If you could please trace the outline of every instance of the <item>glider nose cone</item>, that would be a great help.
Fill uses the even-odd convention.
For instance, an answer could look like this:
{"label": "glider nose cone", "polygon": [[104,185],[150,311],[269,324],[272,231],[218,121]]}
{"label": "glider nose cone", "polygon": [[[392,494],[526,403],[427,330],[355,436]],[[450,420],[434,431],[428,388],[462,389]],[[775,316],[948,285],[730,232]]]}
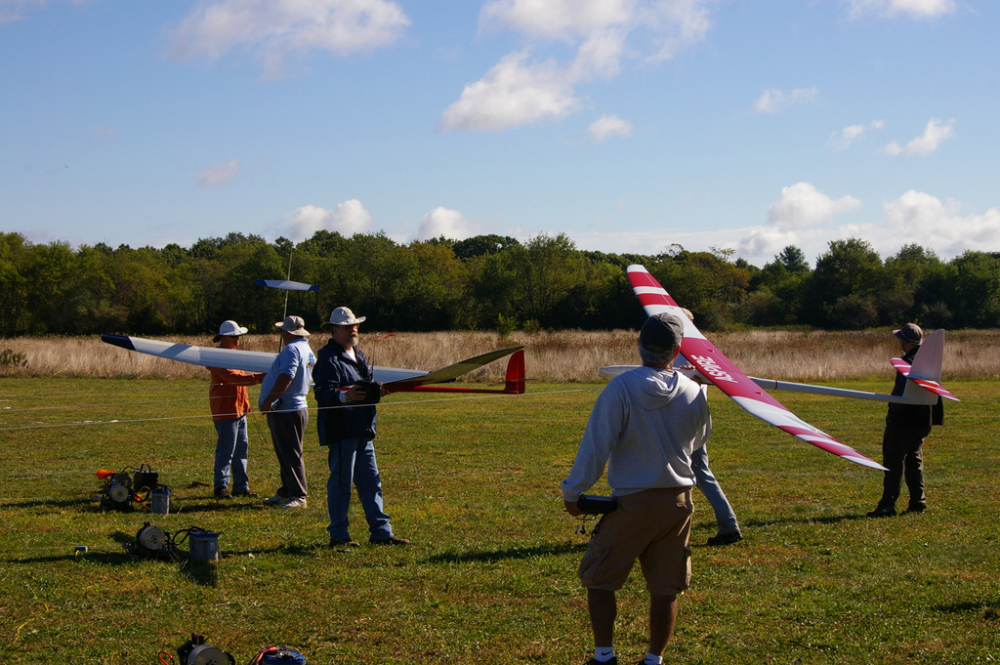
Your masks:
{"label": "glider nose cone", "polygon": [[102,334],[101,339],[103,342],[129,350],[134,351],[136,350],[129,336],[125,336],[110,334]]}

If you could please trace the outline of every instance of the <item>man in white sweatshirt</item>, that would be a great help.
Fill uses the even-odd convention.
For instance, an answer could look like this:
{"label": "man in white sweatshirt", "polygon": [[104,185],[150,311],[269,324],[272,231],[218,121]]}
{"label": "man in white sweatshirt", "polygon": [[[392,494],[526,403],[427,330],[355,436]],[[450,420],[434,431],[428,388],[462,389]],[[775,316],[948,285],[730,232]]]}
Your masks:
{"label": "man in white sweatshirt", "polygon": [[650,647],[643,663],[658,665],[671,635],[677,615],[677,595],[688,587],[690,580],[691,487],[696,483],[690,455],[710,439],[711,421],[707,400],[698,385],[671,368],[679,350],[683,329],[682,320],[668,313],[649,317],[640,331],[638,351],[644,365],[612,379],[595,402],[571,472],[561,485],[566,511],[573,515],[583,515],[577,504],[580,495],[598,482],[607,464],[608,482],[619,507],[604,516],[593,533],[577,574],[588,591],[588,605],[595,642],[595,656],[587,663],[617,663],[612,644],[617,609],[615,592],[623,586],[636,559],[640,562],[650,597]]}

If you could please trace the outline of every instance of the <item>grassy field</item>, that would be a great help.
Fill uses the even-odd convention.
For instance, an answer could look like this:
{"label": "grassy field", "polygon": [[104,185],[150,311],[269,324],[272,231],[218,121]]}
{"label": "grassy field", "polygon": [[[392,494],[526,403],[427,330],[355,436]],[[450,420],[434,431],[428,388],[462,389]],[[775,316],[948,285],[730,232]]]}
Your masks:
{"label": "grassy field", "polygon": [[[395,531],[413,541],[411,548],[362,547],[347,555],[327,549],[324,458],[311,421],[305,447],[310,486],[309,509],[288,515],[244,499],[220,504],[209,497],[214,432],[207,414],[207,380],[0,378],[0,663],[154,664],[159,650],[174,651],[194,630],[246,663],[262,645],[286,642],[306,654],[309,663],[584,663],[592,647],[584,595],[574,574],[587,540],[563,511],[557,485],[568,470],[600,384],[532,383],[526,396],[467,399],[394,395],[380,408],[379,461]],[[696,491],[692,588],[681,598],[678,628],[665,656],[670,663],[987,663],[1000,661],[1000,593],[996,485],[1000,455],[996,447],[999,386],[993,381],[947,381],[963,402],[948,405],[945,428],[936,428],[925,447],[929,511],[880,521],[863,518],[880,494],[881,474],[837,459],[759,422],[711,390],[715,434],[710,445],[712,464],[740,519],[746,540],[728,548],[703,547],[716,528],[709,507]],[[94,500],[97,468],[119,469],[148,462],[174,491],[173,515],[101,514]],[[779,398],[798,415],[878,460],[884,405],[779,393]],[[121,547],[147,520],[171,532],[194,525],[219,532],[223,557],[216,567],[127,559]],[[636,571],[620,596],[617,645],[622,662],[635,662],[643,651],[647,595]],[[277,466],[262,422],[251,425],[251,478],[264,497],[277,487]],[[352,537],[367,538],[357,501],[352,506]],[[857,389],[889,391],[887,381],[836,384]],[[74,557],[74,545],[88,545],[89,553]]]}

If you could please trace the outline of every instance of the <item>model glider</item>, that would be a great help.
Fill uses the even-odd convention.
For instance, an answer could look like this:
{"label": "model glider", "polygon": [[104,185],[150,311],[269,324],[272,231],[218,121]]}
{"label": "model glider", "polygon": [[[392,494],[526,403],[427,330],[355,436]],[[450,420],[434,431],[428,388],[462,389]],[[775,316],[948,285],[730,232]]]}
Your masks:
{"label": "model glider", "polygon": [[[961,401],[940,385],[945,330],[939,329],[925,337],[915,357],[913,366],[898,358],[891,359],[890,363],[910,380],[901,396],[837,388],[749,376],[750,381],[768,391],[776,390],[895,403],[933,405],[939,396],[956,401]],[[599,376],[609,378],[638,367],[634,365],[618,365],[599,368]],[[684,373],[704,384],[711,382],[698,370],[690,371],[680,369]],[[681,368],[692,364],[681,355],[674,366]]]}
{"label": "model glider", "polygon": [[[524,354],[523,347],[518,346],[488,352],[430,372],[416,370],[373,366],[373,380],[384,385],[388,392],[418,392],[427,391],[444,392],[521,394],[525,392]],[[102,341],[128,350],[194,365],[242,370],[252,372],[268,372],[277,354],[169,343],[136,337],[107,334],[101,334]],[[508,364],[504,388],[496,389],[464,388],[434,385],[449,382],[471,371],[508,355],[512,356]]]}
{"label": "model glider", "polygon": [[885,470],[881,465],[797,417],[747,376],[706,338],[644,266],[632,264],[627,270],[629,280],[645,311],[650,316],[664,312],[674,314],[684,323],[684,330],[680,351],[683,357],[674,362],[678,365],[693,365],[699,375],[718,388],[748,412],[770,424],[796,437],[821,449],[863,466]]}
{"label": "model glider", "polygon": [[291,291],[317,291],[320,287],[316,285],[312,285],[300,282],[285,280],[273,280],[258,279],[254,280],[257,285]]}

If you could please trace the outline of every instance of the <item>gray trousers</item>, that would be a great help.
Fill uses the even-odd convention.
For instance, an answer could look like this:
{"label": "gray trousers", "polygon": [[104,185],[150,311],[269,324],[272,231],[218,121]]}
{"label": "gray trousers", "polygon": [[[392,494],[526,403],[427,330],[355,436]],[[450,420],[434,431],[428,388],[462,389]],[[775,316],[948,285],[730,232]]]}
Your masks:
{"label": "gray trousers", "polygon": [[909,508],[926,506],[923,469],[922,446],[925,438],[931,431],[931,425],[911,427],[887,421],[883,439],[883,466],[889,469],[884,473],[883,494],[878,507],[894,508],[901,491],[902,482],[904,478],[909,492]]}
{"label": "gray trousers", "polygon": [[282,485],[277,491],[277,495],[288,498],[307,497],[307,487],[306,474],[303,459],[303,436],[308,420],[308,410],[304,408],[296,411],[278,412],[267,412],[267,420],[275,452],[278,460]]}

